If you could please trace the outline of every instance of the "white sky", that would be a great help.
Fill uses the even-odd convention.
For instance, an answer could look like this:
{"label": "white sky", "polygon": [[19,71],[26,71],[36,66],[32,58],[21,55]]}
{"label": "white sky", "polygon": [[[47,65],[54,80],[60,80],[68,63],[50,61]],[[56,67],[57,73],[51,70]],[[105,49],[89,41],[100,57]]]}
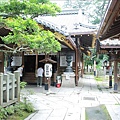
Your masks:
{"label": "white sky", "polygon": [[49,0],[52,2],[56,3],[60,6],[62,6],[66,0]]}

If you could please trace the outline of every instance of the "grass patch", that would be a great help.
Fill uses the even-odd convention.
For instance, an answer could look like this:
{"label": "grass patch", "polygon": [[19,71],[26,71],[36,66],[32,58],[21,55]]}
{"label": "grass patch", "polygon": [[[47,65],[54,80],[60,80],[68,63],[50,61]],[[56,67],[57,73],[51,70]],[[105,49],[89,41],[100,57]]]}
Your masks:
{"label": "grass patch", "polygon": [[120,103],[116,103],[115,105],[120,105]]}
{"label": "grass patch", "polygon": [[97,81],[103,81],[105,78],[102,76],[97,76],[99,77],[95,77],[93,78]]}
{"label": "grass patch", "polygon": [[29,113],[25,111],[21,111],[21,116],[20,116],[17,114],[16,113],[10,116],[7,116],[9,117],[5,120],[23,120],[28,117],[31,113]]}
{"label": "grass patch", "polygon": [[95,73],[91,72],[86,72],[83,74],[88,75],[93,75]]}
{"label": "grass patch", "polygon": [[107,118],[107,120],[112,120],[109,114],[105,105],[101,105],[100,108],[102,109],[105,114]]}
{"label": "grass patch", "polygon": [[88,117],[87,113],[85,111],[85,120],[89,120]]}
{"label": "grass patch", "polygon": [[26,98],[23,102],[19,102],[15,104],[8,106],[4,108],[1,106],[0,107],[0,120],[23,120],[31,114],[35,112],[33,105],[27,101],[26,102]]}

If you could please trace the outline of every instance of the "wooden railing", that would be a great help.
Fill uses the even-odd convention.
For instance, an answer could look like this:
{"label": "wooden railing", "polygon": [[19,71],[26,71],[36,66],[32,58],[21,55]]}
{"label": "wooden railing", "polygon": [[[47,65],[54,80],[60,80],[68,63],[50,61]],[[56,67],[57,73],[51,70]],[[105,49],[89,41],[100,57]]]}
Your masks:
{"label": "wooden railing", "polygon": [[20,101],[20,73],[17,71],[15,71],[13,75],[13,73],[8,73],[6,74],[0,73],[0,106],[1,106],[5,107],[18,101]]}

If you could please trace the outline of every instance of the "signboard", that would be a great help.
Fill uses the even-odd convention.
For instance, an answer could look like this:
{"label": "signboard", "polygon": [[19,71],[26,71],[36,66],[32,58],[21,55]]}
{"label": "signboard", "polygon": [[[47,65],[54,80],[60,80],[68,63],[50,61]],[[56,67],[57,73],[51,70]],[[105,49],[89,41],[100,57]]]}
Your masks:
{"label": "signboard", "polygon": [[22,62],[22,56],[13,56],[12,59],[11,66],[21,66]]}
{"label": "signboard", "polygon": [[45,64],[44,68],[45,72],[45,74],[44,72],[45,77],[51,77],[52,75],[52,64]]}

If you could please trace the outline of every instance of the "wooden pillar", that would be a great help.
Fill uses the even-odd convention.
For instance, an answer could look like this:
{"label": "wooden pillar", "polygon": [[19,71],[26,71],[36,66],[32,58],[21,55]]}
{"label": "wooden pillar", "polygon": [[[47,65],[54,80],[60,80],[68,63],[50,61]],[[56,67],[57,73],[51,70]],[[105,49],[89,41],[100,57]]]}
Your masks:
{"label": "wooden pillar", "polygon": [[75,85],[78,86],[78,50],[76,48],[75,55]]}
{"label": "wooden pillar", "polygon": [[118,85],[117,72],[117,67],[118,63],[116,59],[114,62],[114,91],[117,91],[118,89]]}
{"label": "wooden pillar", "polygon": [[83,54],[82,55],[82,59],[81,57],[82,65],[81,72],[81,76],[83,79],[84,69],[84,65]]}
{"label": "wooden pillar", "polygon": [[38,53],[36,53],[36,59],[35,68],[35,72],[38,68]]}
{"label": "wooden pillar", "polygon": [[59,72],[60,74],[60,53],[58,51],[57,56],[57,76]]}
{"label": "wooden pillar", "polygon": [[22,64],[24,64],[24,52],[22,52]]}
{"label": "wooden pillar", "polygon": [[112,70],[111,61],[109,61],[109,88],[112,88]]}
{"label": "wooden pillar", "polygon": [[2,52],[0,52],[0,72],[3,72],[4,74],[4,53]]}

